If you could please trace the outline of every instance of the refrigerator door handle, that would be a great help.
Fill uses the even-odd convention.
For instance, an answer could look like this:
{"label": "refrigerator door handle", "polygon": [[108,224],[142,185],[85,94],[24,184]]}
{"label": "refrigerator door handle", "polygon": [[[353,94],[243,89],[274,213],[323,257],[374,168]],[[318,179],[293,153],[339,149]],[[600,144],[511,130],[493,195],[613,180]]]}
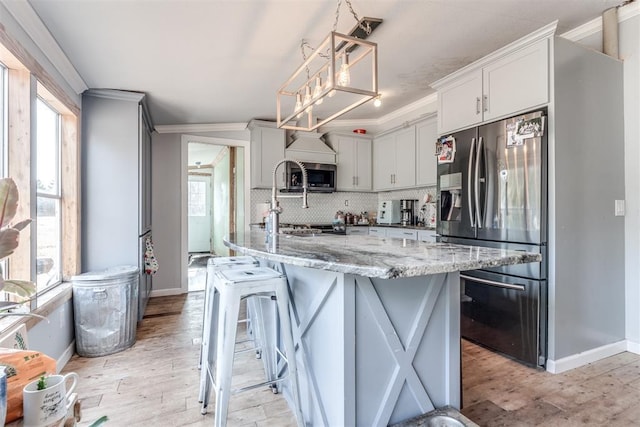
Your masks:
{"label": "refrigerator door handle", "polygon": [[[467,186],[467,190],[468,208],[471,225],[471,227],[475,227],[475,215],[473,207],[471,202],[472,200],[472,186],[473,188],[472,168],[474,161],[475,150],[476,138],[474,137],[471,141],[471,146],[469,154],[468,168],[467,175],[468,179]],[[477,207],[477,201],[476,204]]]}
{"label": "refrigerator door handle", "polygon": [[483,141],[483,137],[479,137],[477,149],[476,153],[475,164],[474,193],[476,216],[476,220],[477,228],[482,228],[483,219],[481,214],[479,196],[479,187],[480,181],[479,170],[480,156],[482,152]]}

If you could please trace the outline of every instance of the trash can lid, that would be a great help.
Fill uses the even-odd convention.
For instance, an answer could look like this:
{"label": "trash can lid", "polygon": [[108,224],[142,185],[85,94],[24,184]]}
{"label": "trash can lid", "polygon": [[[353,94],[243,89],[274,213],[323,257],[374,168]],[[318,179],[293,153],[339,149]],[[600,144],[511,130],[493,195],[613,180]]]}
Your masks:
{"label": "trash can lid", "polygon": [[125,265],[123,266],[117,266],[108,268],[103,270],[83,273],[79,275],[73,276],[72,275],[71,282],[93,281],[115,279],[131,275],[136,275],[139,273],[139,269],[134,266]]}

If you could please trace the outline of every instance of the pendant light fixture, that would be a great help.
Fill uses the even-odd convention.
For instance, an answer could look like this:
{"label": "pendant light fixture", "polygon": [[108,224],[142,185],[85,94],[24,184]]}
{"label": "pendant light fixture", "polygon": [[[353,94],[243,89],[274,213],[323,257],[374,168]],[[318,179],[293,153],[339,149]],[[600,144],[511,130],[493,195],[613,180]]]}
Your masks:
{"label": "pendant light fixture", "polygon": [[[312,131],[372,99],[378,97],[377,54],[377,44],[365,40],[383,20],[374,18],[365,18],[359,19],[352,6],[350,0],[344,0],[357,23],[348,35],[336,32],[342,0],[338,0],[333,31],[314,49],[303,39],[300,46],[303,62],[277,92],[277,127],[302,131]],[[307,49],[312,52],[307,56]]]}

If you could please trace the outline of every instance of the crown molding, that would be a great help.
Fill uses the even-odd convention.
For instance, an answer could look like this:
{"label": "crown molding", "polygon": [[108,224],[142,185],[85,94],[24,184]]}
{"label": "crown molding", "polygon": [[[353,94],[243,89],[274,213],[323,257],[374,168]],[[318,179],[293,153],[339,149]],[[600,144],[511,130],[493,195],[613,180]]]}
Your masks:
{"label": "crown molding", "polygon": [[38,47],[73,90],[78,94],[84,92],[88,87],[82,78],[39,17],[27,1],[10,1],[2,0],[3,4],[22,28]]}
{"label": "crown molding", "polygon": [[334,128],[365,127],[379,127],[399,118],[403,118],[407,115],[417,111],[430,105],[434,105],[437,101],[437,93],[435,92],[412,103],[391,112],[379,118],[375,119],[353,120],[334,120],[328,124],[322,127],[323,131],[327,132]]}
{"label": "crown molding", "polygon": [[439,90],[451,82],[458,79],[463,75],[477,70],[507,55],[531,45],[541,40],[552,38],[556,31],[558,22],[557,20],[537,30],[489,54],[454,72],[435,82],[430,85],[434,89]]}
{"label": "crown molding", "polygon": [[[575,42],[602,31],[602,18],[598,17],[580,26],[561,34],[560,36],[568,40]],[[618,23],[621,23],[636,16],[640,15],[640,2],[635,1],[618,8]]]}
{"label": "crown molding", "polygon": [[234,131],[243,131],[247,129],[247,122],[242,122],[240,123],[227,123],[205,124],[195,124],[173,125],[156,125],[155,129],[159,134],[168,133],[194,133],[211,132]]}

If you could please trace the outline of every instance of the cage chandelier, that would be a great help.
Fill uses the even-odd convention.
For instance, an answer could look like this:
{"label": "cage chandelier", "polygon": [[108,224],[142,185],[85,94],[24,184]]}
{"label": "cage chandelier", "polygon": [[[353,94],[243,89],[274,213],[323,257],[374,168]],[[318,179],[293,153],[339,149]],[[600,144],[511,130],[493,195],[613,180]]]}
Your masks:
{"label": "cage chandelier", "polygon": [[[372,99],[378,97],[377,54],[377,44],[364,40],[383,20],[372,18],[359,19],[352,6],[350,0],[345,0],[357,24],[348,35],[336,32],[342,0],[338,0],[334,25],[328,36],[314,49],[303,39],[300,46],[303,62],[277,92],[277,128],[305,131],[312,131]],[[307,50],[312,52],[307,58]]]}

